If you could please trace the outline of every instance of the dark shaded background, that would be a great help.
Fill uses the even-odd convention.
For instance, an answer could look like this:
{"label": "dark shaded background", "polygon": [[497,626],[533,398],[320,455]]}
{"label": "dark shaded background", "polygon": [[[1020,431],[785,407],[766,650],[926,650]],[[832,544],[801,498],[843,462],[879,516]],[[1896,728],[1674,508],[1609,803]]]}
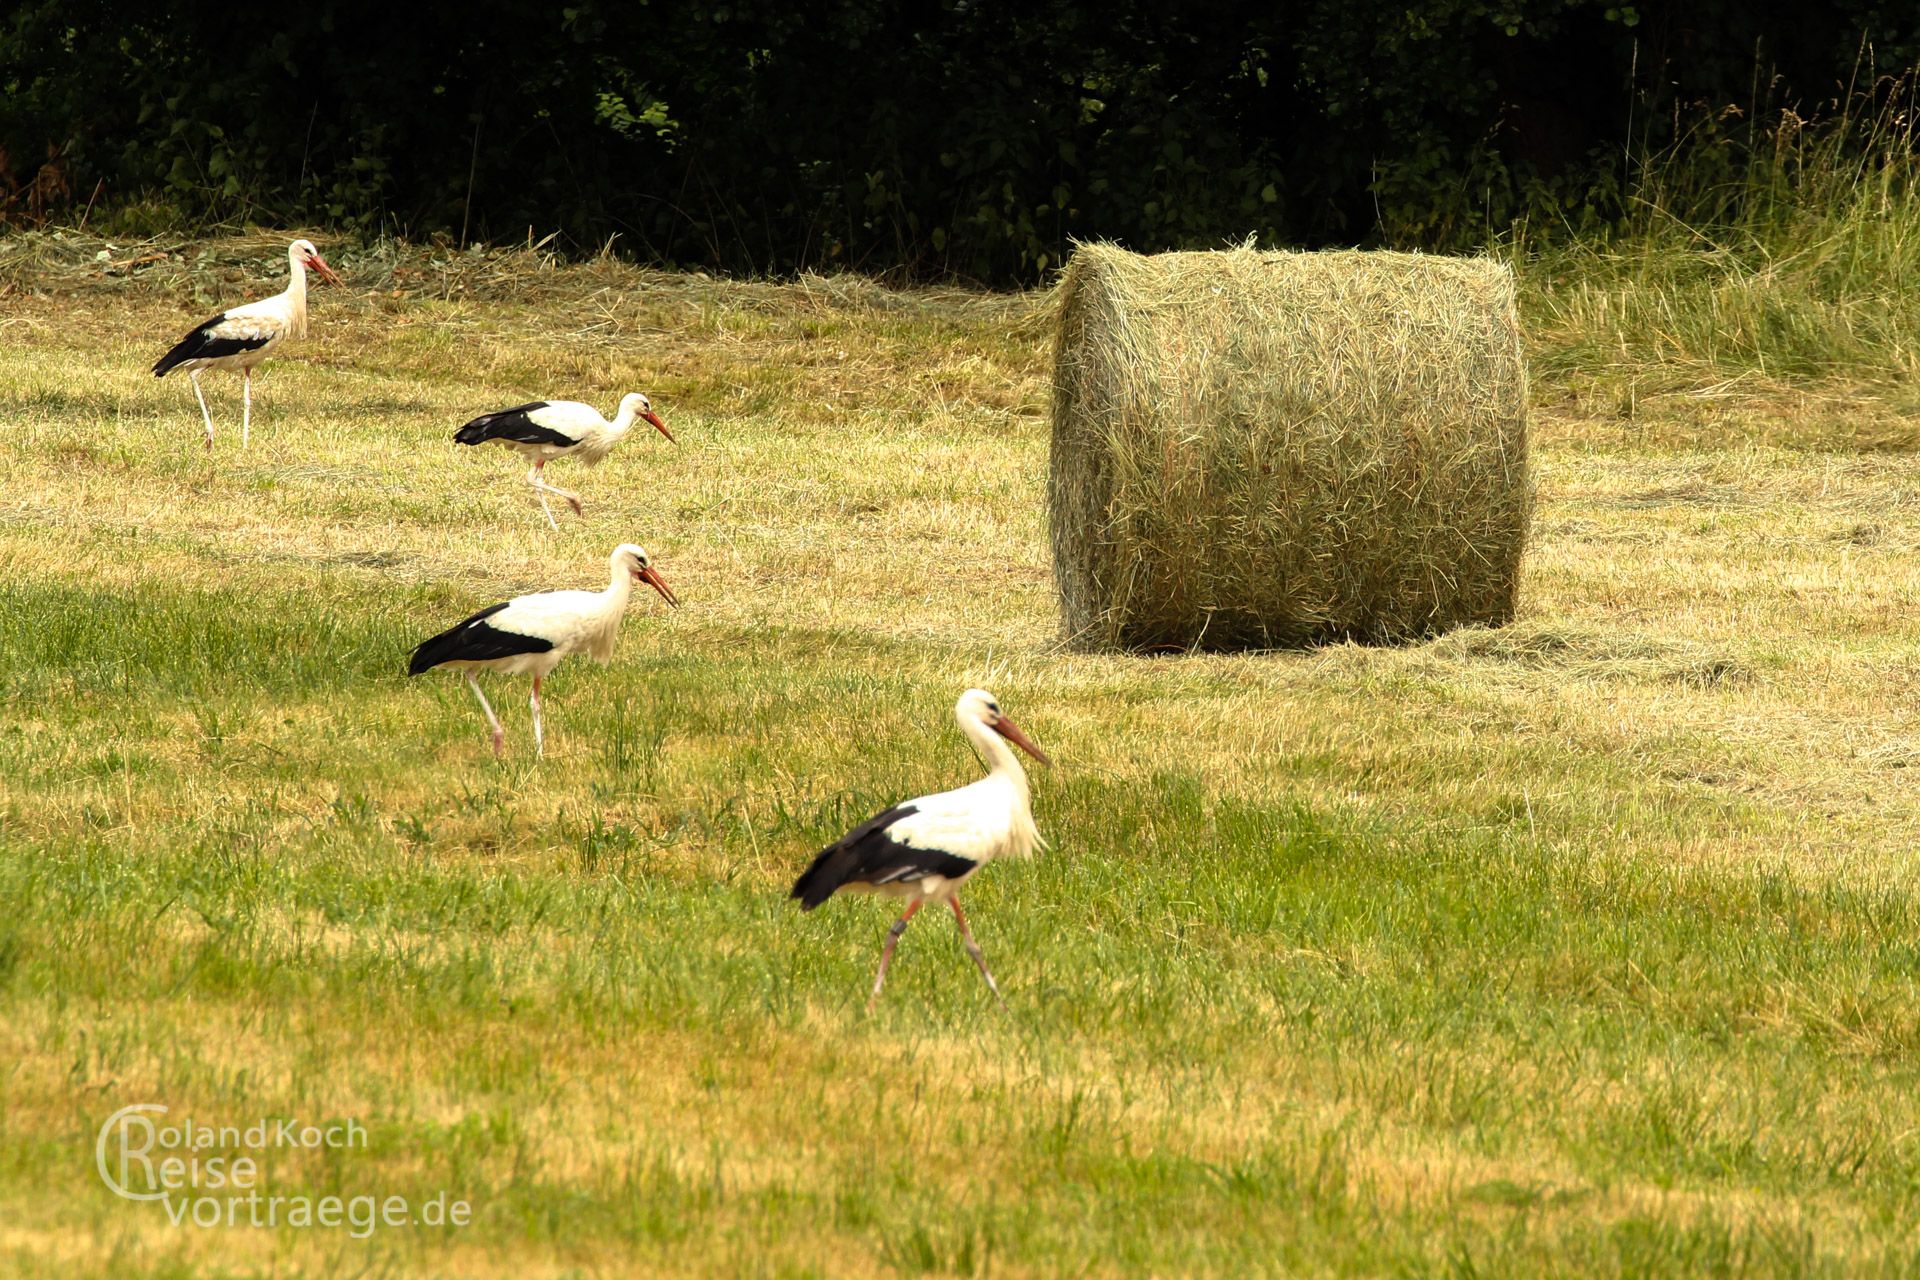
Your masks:
{"label": "dark shaded background", "polygon": [[1255,232],[1268,244],[1478,245],[1524,216],[1535,226],[1592,231],[1619,217],[1631,163],[1719,109],[1730,143],[1757,109],[1810,112],[1920,58],[1920,5],[1837,0],[1615,4],[1567,0],[1215,2],[1028,0],[845,0],[811,7],[768,0],[380,5],[354,0],[238,10],[230,4],[25,0],[0,18],[0,216],[21,223],[93,205],[116,225],[246,220],[506,242],[558,230],[578,249],[606,241],[643,258],[754,273],[830,265],[1007,283],[1036,279],[1074,237],[1109,237],[1142,249],[1216,244]]}

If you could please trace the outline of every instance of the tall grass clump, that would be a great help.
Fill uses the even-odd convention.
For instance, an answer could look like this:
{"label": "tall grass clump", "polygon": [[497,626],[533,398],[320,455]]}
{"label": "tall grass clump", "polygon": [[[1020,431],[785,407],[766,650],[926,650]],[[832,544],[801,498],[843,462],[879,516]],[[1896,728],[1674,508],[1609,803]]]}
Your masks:
{"label": "tall grass clump", "polygon": [[1911,73],[1838,98],[1824,112],[1777,108],[1759,114],[1730,109],[1703,117],[1673,145],[1640,161],[1625,215],[1605,238],[1563,241],[1537,228],[1522,229],[1508,245],[1525,264],[1522,302],[1540,375],[1577,384],[1608,377],[1695,387],[1742,377],[1787,382],[1834,378],[1887,385],[1912,382],[1920,365],[1920,156],[1915,121],[1920,81]]}

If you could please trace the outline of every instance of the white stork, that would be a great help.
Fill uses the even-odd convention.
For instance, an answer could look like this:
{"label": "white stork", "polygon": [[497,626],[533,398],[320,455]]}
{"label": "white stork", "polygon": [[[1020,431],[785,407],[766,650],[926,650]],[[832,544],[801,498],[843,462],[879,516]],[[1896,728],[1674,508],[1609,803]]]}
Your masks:
{"label": "white stork", "polygon": [[473,674],[483,669],[512,674],[533,674],[531,704],[537,754],[544,755],[540,692],[542,680],[566,655],[583,650],[602,663],[609,661],[634,580],[647,583],[673,608],[679,600],[651,565],[647,552],[635,544],[621,544],[610,556],[610,583],[604,591],[564,590],[530,594],[484,609],[442,633],[425,640],[414,649],[408,672],[410,677],[441,666],[464,672],[490,723],[495,754],[502,754],[505,732]]}
{"label": "white stork", "polygon": [[180,367],[187,367],[205,420],[206,448],[213,448],[214,430],[199,379],[206,369],[239,369],[243,374],[243,448],[250,434],[251,371],[285,340],[305,338],[307,331],[306,271],[310,266],[331,284],[341,282],[310,241],[297,238],[288,248],[290,278],[287,289],[274,297],[226,310],[193,329],[153,365],[153,372],[159,378]]}
{"label": "white stork", "polygon": [[987,778],[960,788],[907,801],[870,819],[818,853],[790,891],[803,910],[812,910],[842,888],[908,899],[907,908],[887,933],[868,1005],[870,1011],[880,995],[897,942],[916,913],[926,904],[944,902],[951,908],[966,949],[997,999],[1004,1001],[967,924],[956,893],[971,876],[995,857],[1024,857],[1045,846],[1031,816],[1029,782],[1008,742],[1014,743],[1045,766],[1052,762],[1002,711],[992,693],[970,688],[958,700],[953,711],[963,733],[990,769]]}
{"label": "white stork", "polygon": [[539,493],[542,508],[554,530],[559,530],[545,496],[549,492],[568,501],[577,516],[583,511],[578,495],[545,483],[542,470],[548,461],[561,457],[576,457],[589,466],[601,462],[629,431],[637,417],[646,420],[670,442],[675,439],[645,394],[632,392],[621,399],[616,418],[610,423],[592,406],[575,401],[536,401],[476,417],[457,430],[454,441],[468,446],[498,440],[532,462],[525,481]]}

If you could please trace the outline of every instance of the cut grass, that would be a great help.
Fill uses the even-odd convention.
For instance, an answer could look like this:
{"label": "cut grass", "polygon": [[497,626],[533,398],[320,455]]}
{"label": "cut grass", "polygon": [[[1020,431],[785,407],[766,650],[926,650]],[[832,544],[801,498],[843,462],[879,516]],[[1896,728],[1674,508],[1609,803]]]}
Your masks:
{"label": "cut grass", "polygon": [[[207,305],[190,272],[139,286],[24,269],[21,242],[0,242],[0,403],[13,429],[0,482],[0,1270],[27,1276],[617,1275],[1906,1274],[1920,1193],[1915,838],[1915,515],[1907,460],[1872,443],[1908,429],[1895,396],[1834,387],[1635,399],[1541,382],[1539,532],[1516,625],[1405,648],[1139,659],[1060,653],[1041,520],[1046,372],[1031,300],[889,293],[855,282],[740,285],[591,266],[475,276],[344,254],[351,290],[318,295],[315,338],[268,367],[252,451],[236,449],[234,387],[211,378],[221,444],[206,458],[189,390],[145,375],[152,352]],[[947,708],[968,683],[989,685],[1063,767],[1034,779],[1047,855],[988,870],[968,899],[1012,1009],[996,1012],[946,924],[911,929],[878,1014],[859,1012],[888,913],[856,898],[802,917],[783,894],[813,848],[887,802],[975,775]],[[378,1232],[181,1228],[99,1185],[93,1135],[114,1108],[143,1100],[206,1124],[353,1117],[370,1133],[366,1151],[271,1154],[268,1191],[467,1198],[470,1226]],[[687,607],[630,615],[613,665],[568,664],[549,686],[550,757],[532,761],[523,682],[494,681],[512,753],[498,765],[458,681],[402,676],[406,645],[477,606],[532,587],[595,585],[610,546],[643,541]],[[684,445],[633,440],[600,469],[567,476],[589,508],[549,534],[508,456],[449,444],[471,413],[544,393],[610,404],[626,389],[650,391]]]}

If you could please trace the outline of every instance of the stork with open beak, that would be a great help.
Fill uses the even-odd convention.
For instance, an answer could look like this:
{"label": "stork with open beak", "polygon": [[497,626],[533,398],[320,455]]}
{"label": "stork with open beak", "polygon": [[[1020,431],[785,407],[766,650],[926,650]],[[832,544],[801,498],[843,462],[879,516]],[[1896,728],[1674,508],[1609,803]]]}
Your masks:
{"label": "stork with open beak", "polygon": [[454,435],[455,442],[472,446],[493,440],[512,448],[532,463],[525,480],[536,492],[551,527],[559,529],[545,495],[550,493],[567,501],[577,515],[583,511],[578,495],[546,483],[542,471],[547,462],[559,457],[574,457],[588,465],[596,465],[625,437],[637,419],[645,420],[671,443],[675,439],[645,394],[635,392],[624,396],[611,423],[590,405],[572,401],[536,401],[480,416],[463,425]]}
{"label": "stork with open beak", "polygon": [[329,283],[337,285],[341,282],[310,241],[297,238],[288,248],[290,278],[286,289],[274,297],[226,310],[194,328],[154,364],[152,373],[161,378],[176,368],[187,368],[203,414],[206,448],[213,448],[214,429],[200,383],[200,375],[207,369],[239,369],[243,374],[243,448],[247,445],[250,433],[251,371],[286,340],[305,338],[307,330],[306,273],[310,267]]}
{"label": "stork with open beak", "polygon": [[970,688],[958,700],[953,711],[963,733],[989,768],[988,776],[970,785],[904,802],[873,817],[818,853],[790,891],[804,911],[814,909],[839,890],[872,892],[908,900],[906,908],[887,934],[868,1004],[870,1010],[880,995],[898,940],[916,913],[931,902],[950,906],[966,949],[996,998],[1005,1003],[969,928],[957,896],[959,888],[987,863],[999,857],[1024,857],[1045,846],[1032,818],[1028,780],[1009,742],[1046,766],[1052,762],[1003,712],[992,693]]}
{"label": "stork with open beak", "polygon": [[569,654],[583,650],[599,662],[609,662],[634,581],[648,584],[673,608],[680,603],[639,545],[621,544],[609,557],[610,583],[604,591],[564,590],[530,594],[484,609],[414,648],[408,676],[443,667],[464,672],[490,723],[495,756],[503,752],[504,730],[473,673],[482,670],[533,675],[531,704],[537,755],[544,755],[541,681]]}

